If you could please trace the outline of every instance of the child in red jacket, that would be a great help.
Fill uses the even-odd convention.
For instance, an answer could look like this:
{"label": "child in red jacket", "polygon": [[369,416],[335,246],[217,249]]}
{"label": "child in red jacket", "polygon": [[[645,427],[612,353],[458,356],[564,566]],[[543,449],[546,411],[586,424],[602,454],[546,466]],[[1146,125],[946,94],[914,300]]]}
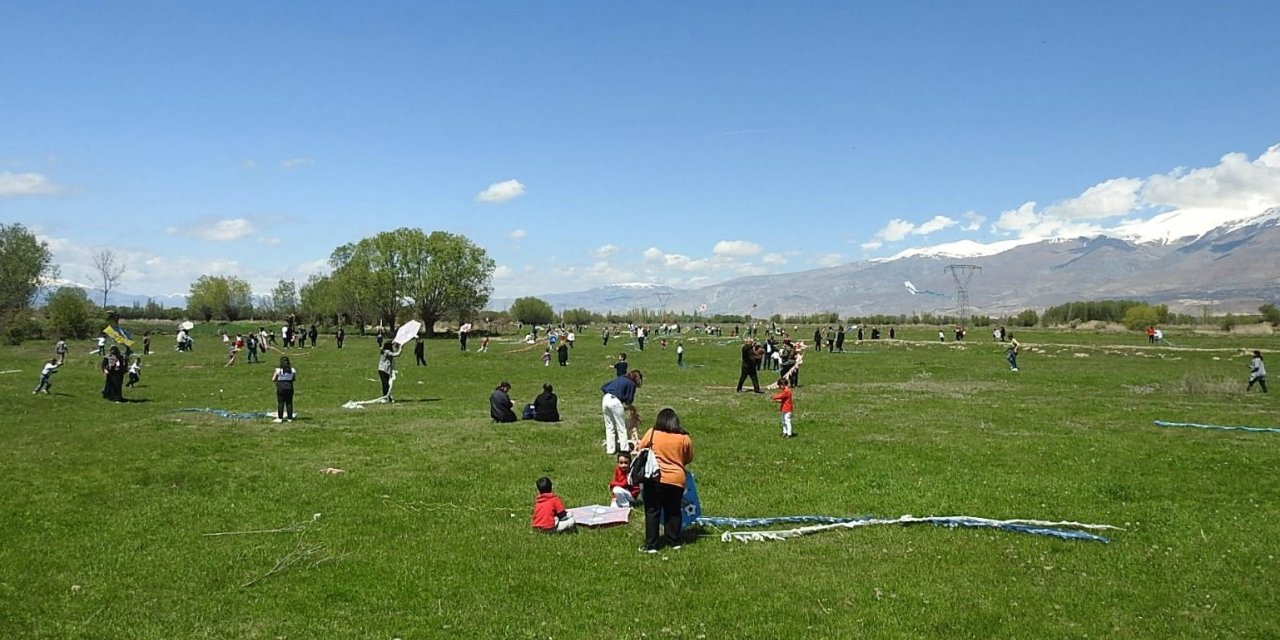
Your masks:
{"label": "child in red jacket", "polygon": [[793,399],[792,392],[786,377],[781,377],[778,382],[779,392],[773,395],[771,399],[776,402],[780,403],[782,433],[782,437],[786,438],[790,438],[795,436],[792,426]]}
{"label": "child in red jacket", "polygon": [[613,478],[609,485],[611,493],[611,506],[618,507],[629,507],[639,504],[640,487],[630,483],[629,474],[631,459],[630,453],[625,451],[618,454]]}
{"label": "child in red jacket", "polygon": [[546,476],[537,479],[536,484],[538,494],[534,505],[531,522],[532,527],[536,530],[547,532],[563,532],[573,530],[576,524],[572,517],[568,515],[562,500],[552,492],[552,481]]}

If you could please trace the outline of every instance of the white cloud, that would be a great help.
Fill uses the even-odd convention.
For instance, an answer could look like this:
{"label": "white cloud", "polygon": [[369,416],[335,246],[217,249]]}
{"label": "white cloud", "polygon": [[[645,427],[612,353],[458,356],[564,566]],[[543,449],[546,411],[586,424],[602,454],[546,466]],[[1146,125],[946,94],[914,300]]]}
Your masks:
{"label": "white cloud", "polygon": [[518,240],[527,237],[527,232],[522,229],[515,229],[508,233],[507,236],[509,238]]}
{"label": "white cloud", "polygon": [[242,168],[246,170],[254,170],[258,168],[257,162],[253,159],[245,159],[242,164]]}
{"label": "white cloud", "polygon": [[861,248],[865,250],[872,250],[880,248],[886,242],[897,242],[906,238],[910,235],[925,235],[958,225],[957,221],[946,216],[938,215],[919,225],[897,218],[892,219],[881,229],[874,234],[871,240],[862,244]]}
{"label": "white cloud", "polygon": [[907,237],[915,228],[914,224],[897,218],[890,220],[885,227],[876,233],[874,237],[878,239],[890,242],[894,242],[899,241]]}
{"label": "white cloud", "polygon": [[499,265],[494,269],[493,276],[495,279],[511,277],[514,273],[514,270],[510,267],[506,265]]}
{"label": "white cloud", "polygon": [[1092,186],[1078,197],[1066,200],[1047,207],[1044,212],[1045,217],[1072,220],[1105,218],[1128,214],[1139,205],[1138,192],[1143,184],[1142,180],[1130,178],[1115,178]]}
{"label": "white cloud", "polygon": [[590,254],[597,258],[605,258],[618,252],[620,250],[617,246],[610,244],[605,244],[592,251]]}
{"label": "white cloud", "polygon": [[282,161],[280,165],[282,169],[289,170],[304,166],[313,164],[313,159],[302,157],[292,158]]}
{"label": "white cloud", "polygon": [[786,258],[781,253],[769,253],[762,256],[761,262],[764,264],[779,266],[787,264]]}
{"label": "white cloud", "polygon": [[970,210],[961,216],[966,221],[962,229],[964,231],[978,231],[986,219],[986,217]]}
{"label": "white cloud", "polygon": [[816,259],[815,262],[820,265],[829,267],[838,265],[844,263],[844,258],[842,254],[838,253],[829,253],[821,256]]}
{"label": "white cloud", "polygon": [[713,253],[718,256],[731,257],[749,257],[761,253],[763,249],[760,245],[746,241],[739,240],[727,241],[722,240],[716,243],[713,248]]}
{"label": "white cloud", "polygon": [[1032,201],[1025,203],[1016,209],[1003,211],[993,227],[1002,230],[1021,232],[1028,230],[1036,226],[1040,221],[1040,216],[1035,211],[1036,202]]}
{"label": "white cloud", "polygon": [[514,179],[496,183],[490,185],[476,196],[476,201],[481,202],[502,203],[523,195],[525,191],[525,186],[517,180]]}
{"label": "white cloud", "polygon": [[6,171],[0,173],[0,198],[7,197],[41,195],[56,195],[66,189],[40,173],[15,173]]}
{"label": "white cloud", "polygon": [[1223,156],[1218,165],[1189,171],[1180,169],[1148,178],[1141,192],[1143,200],[1151,205],[1178,208],[1223,208],[1261,210],[1280,203],[1280,144],[1269,148],[1251,163],[1244,153],[1233,153]]}
{"label": "white cloud", "polygon": [[926,222],[918,226],[912,233],[920,235],[925,235],[957,225],[957,221],[945,216],[939,215]]}
{"label": "white cloud", "polygon": [[186,226],[171,226],[165,229],[166,234],[188,236],[212,242],[225,242],[237,240],[247,236],[257,231],[252,223],[244,218],[218,220],[207,223],[196,223]]}

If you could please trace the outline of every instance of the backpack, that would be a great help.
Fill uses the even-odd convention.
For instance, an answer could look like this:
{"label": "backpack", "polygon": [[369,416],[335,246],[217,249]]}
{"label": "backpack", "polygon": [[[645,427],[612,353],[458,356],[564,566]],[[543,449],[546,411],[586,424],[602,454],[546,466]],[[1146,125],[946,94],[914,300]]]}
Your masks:
{"label": "backpack", "polygon": [[628,471],[628,482],[633,485],[639,485],[645,482],[660,480],[660,470],[656,457],[651,448],[646,447],[638,450],[633,458]]}
{"label": "backpack", "polygon": [[534,419],[536,413],[535,409],[535,405],[531,404],[527,404],[523,410],[522,415],[522,419]]}

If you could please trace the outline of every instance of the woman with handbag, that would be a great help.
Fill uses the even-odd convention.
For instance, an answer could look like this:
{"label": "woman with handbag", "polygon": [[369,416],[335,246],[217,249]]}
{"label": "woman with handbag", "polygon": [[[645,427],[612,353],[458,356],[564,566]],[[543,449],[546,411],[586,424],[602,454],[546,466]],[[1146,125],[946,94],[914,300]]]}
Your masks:
{"label": "woman with handbag", "polygon": [[639,551],[647,553],[656,553],[659,547],[659,526],[661,517],[665,544],[673,549],[681,548],[681,506],[686,484],[685,466],[693,460],[693,448],[689,433],[682,428],[677,414],[672,408],[665,408],[657,414],[654,426],[641,437],[638,447],[651,449],[653,455],[657,460],[660,471],[657,478],[644,482],[642,492],[645,509],[645,544]]}

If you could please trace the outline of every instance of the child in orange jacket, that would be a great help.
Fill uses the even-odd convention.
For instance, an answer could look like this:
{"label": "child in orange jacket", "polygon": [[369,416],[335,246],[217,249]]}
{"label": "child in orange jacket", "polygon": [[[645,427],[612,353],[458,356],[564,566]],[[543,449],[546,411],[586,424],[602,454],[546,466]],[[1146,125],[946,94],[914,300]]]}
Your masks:
{"label": "child in orange jacket", "polygon": [[576,525],[574,519],[568,515],[563,502],[552,490],[552,480],[544,476],[537,479],[536,486],[538,493],[534,506],[531,521],[532,527],[536,530],[552,533],[571,531]]}

